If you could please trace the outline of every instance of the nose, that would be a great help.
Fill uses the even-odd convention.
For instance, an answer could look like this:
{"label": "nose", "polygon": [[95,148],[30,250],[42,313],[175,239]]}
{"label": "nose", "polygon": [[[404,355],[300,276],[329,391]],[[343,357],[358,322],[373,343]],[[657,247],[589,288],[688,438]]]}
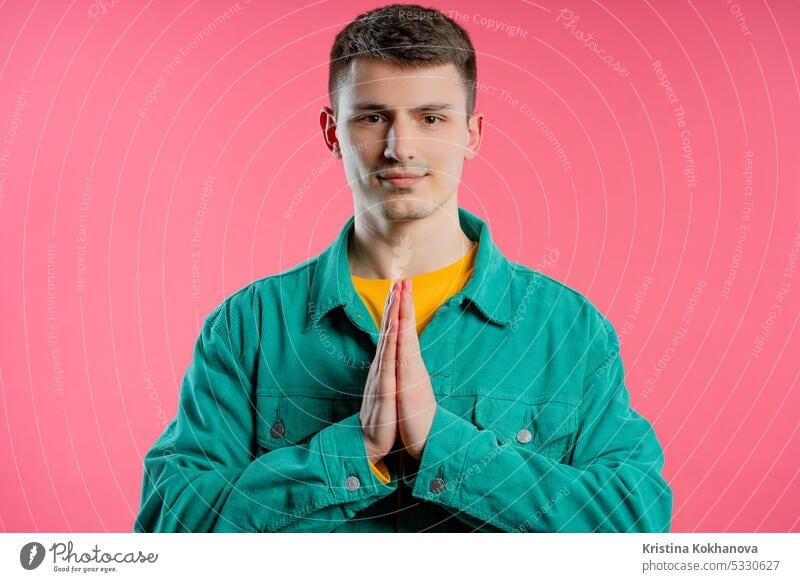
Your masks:
{"label": "nose", "polygon": [[399,161],[414,160],[416,155],[414,140],[413,130],[400,119],[395,119],[388,131],[386,138],[386,146],[384,152],[384,156],[388,158],[392,158]]}

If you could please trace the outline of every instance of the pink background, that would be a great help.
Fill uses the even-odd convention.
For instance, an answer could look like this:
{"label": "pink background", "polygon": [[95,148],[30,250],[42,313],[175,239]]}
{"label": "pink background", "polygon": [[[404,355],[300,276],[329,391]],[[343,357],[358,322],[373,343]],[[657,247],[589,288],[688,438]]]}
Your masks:
{"label": "pink background", "polygon": [[[177,395],[202,319],[222,299],[253,280],[278,272],[324,250],[352,212],[352,196],[340,165],[324,149],[317,116],[327,99],[327,58],[334,35],[353,17],[379,3],[322,1],[300,6],[238,2],[24,2],[0,3],[0,246],[1,300],[0,530],[7,531],[130,531],[139,505],[143,456],[176,412]],[[799,371],[800,123],[800,3],[789,1],[542,2],[431,2],[469,30],[479,55],[478,109],[487,114],[481,155],[466,165],[458,203],[489,221],[495,238],[509,258],[546,272],[588,296],[619,331],[632,405],[654,424],[666,454],[665,476],[674,490],[673,532],[800,531]],[[593,48],[619,61],[627,75],[604,63]],[[752,194],[747,189],[746,164],[752,164]],[[595,33],[591,47],[575,35]],[[676,101],[658,84],[666,78]],[[673,110],[681,106],[684,128]]]}

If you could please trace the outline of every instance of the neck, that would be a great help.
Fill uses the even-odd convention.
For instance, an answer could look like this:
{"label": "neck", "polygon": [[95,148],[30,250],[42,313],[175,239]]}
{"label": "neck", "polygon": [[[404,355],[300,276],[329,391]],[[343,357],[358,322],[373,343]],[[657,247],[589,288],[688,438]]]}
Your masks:
{"label": "neck", "polygon": [[423,219],[390,221],[379,219],[369,213],[360,213],[355,216],[353,229],[348,246],[348,258],[351,274],[357,277],[372,279],[402,279],[430,272],[452,264],[465,256],[474,244],[461,229],[456,205],[444,205]]}

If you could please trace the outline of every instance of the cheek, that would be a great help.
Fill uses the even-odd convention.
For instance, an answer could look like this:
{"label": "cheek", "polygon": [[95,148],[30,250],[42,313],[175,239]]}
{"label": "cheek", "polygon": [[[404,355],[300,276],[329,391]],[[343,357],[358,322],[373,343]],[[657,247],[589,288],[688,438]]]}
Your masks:
{"label": "cheek", "polygon": [[[380,148],[376,140],[370,139],[366,136],[356,133],[348,136],[345,146],[343,143],[346,155],[351,158],[366,161],[372,158]],[[357,164],[365,162],[353,162]]]}
{"label": "cheek", "polygon": [[360,182],[367,183],[373,180],[376,164],[371,156],[370,151],[363,150],[361,151],[353,150],[343,159],[343,165],[346,176],[349,182],[354,183]]}
{"label": "cheek", "polygon": [[362,171],[358,160],[351,157],[353,156],[348,156],[343,159],[343,169],[348,182],[352,183],[357,182],[362,174]]}
{"label": "cheek", "polygon": [[352,154],[366,158],[374,157],[374,155],[382,153],[386,141],[380,141],[383,139],[381,134],[374,131],[362,130],[354,130],[348,134],[347,139],[349,146],[348,151],[352,152]]}
{"label": "cheek", "polygon": [[440,158],[436,166],[437,171],[435,176],[439,184],[446,184],[449,186],[460,181],[462,165],[462,161],[455,150],[450,150],[445,157]]}
{"label": "cheek", "polygon": [[442,135],[441,137],[437,136],[436,141],[432,143],[432,147],[427,153],[431,163],[443,168],[452,169],[459,166],[463,160],[464,152],[462,144],[459,140],[459,136],[455,135]]}

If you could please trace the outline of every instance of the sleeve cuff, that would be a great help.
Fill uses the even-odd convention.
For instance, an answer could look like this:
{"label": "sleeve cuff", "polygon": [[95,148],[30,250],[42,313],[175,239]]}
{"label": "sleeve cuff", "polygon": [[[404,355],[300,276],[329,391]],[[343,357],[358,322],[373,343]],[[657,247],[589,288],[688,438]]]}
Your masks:
{"label": "sleeve cuff", "polygon": [[321,441],[321,452],[335,500],[341,503],[372,496],[385,496],[397,488],[397,481],[382,482],[371,468],[365,447],[359,414],[356,413],[322,430],[324,437]]}
{"label": "sleeve cuff", "polygon": [[[468,457],[469,447],[477,431],[476,427],[459,416],[438,404],[426,443],[415,474],[407,478],[408,473],[403,475],[404,482],[412,486],[412,496],[421,499],[450,504],[457,494],[462,479],[463,467]],[[407,468],[416,468],[416,463],[411,463]]]}

